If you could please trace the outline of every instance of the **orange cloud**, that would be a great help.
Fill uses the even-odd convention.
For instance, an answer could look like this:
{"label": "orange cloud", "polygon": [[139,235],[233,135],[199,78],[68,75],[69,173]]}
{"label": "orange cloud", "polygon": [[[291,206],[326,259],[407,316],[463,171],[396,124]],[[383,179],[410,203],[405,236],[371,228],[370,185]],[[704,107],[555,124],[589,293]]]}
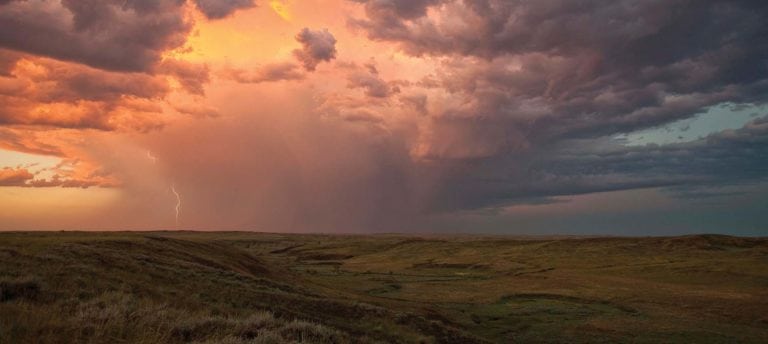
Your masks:
{"label": "orange cloud", "polygon": [[0,171],[0,186],[25,186],[27,182],[33,179],[34,175],[29,172],[28,170],[20,168],[12,169],[14,168],[2,168]]}
{"label": "orange cloud", "polygon": [[207,66],[174,59],[166,59],[154,70],[155,74],[110,72],[81,65],[42,58],[26,56],[14,62],[13,76],[0,77],[0,123],[6,125],[36,125],[46,127],[79,128],[89,128],[103,130],[133,130],[146,131],[162,127],[168,119],[165,104],[170,94],[177,93],[173,88],[174,83],[179,85],[179,90],[189,95],[201,97],[204,93],[204,84],[209,83],[209,71]]}

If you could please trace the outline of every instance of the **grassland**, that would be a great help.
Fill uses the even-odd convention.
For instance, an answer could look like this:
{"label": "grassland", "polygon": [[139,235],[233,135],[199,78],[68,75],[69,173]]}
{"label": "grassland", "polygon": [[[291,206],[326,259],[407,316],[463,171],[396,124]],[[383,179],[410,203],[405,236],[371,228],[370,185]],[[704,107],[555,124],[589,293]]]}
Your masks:
{"label": "grassland", "polygon": [[0,343],[357,343],[618,342],[768,343],[768,239],[707,235],[661,238],[525,238],[464,236],[338,235],[291,235],[236,232],[142,232],[126,233],[46,232],[0,232]]}

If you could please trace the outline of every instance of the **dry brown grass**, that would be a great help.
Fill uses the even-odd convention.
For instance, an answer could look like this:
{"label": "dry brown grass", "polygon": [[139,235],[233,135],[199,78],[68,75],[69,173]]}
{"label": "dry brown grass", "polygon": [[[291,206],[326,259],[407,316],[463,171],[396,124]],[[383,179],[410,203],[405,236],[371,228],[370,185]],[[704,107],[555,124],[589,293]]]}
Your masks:
{"label": "dry brown grass", "polygon": [[443,343],[500,342],[768,342],[768,240],[717,236],[695,236],[668,238],[568,238],[442,237],[291,235],[228,232],[222,233],[159,232],[155,233],[0,233],[0,343],[351,343],[370,342]]}

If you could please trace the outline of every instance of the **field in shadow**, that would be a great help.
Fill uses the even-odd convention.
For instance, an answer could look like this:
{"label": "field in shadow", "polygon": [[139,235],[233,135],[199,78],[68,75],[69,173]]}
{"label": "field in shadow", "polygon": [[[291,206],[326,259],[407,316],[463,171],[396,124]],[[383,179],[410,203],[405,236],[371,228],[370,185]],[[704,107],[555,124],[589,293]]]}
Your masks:
{"label": "field in shadow", "polygon": [[603,342],[768,342],[768,239],[707,235],[661,238],[514,238],[508,237],[361,235],[291,235],[237,232],[144,232],[126,233],[46,232],[0,232],[0,343],[368,343]]}

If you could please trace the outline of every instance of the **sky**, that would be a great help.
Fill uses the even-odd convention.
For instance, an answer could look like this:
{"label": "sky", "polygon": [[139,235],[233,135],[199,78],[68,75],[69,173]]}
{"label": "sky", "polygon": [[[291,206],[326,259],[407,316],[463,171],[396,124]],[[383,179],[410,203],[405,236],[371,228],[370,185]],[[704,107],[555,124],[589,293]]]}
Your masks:
{"label": "sky", "polygon": [[768,3],[761,0],[627,0],[605,1],[541,0],[0,0],[0,230],[248,230],[273,232],[666,235],[701,233],[768,236]]}

